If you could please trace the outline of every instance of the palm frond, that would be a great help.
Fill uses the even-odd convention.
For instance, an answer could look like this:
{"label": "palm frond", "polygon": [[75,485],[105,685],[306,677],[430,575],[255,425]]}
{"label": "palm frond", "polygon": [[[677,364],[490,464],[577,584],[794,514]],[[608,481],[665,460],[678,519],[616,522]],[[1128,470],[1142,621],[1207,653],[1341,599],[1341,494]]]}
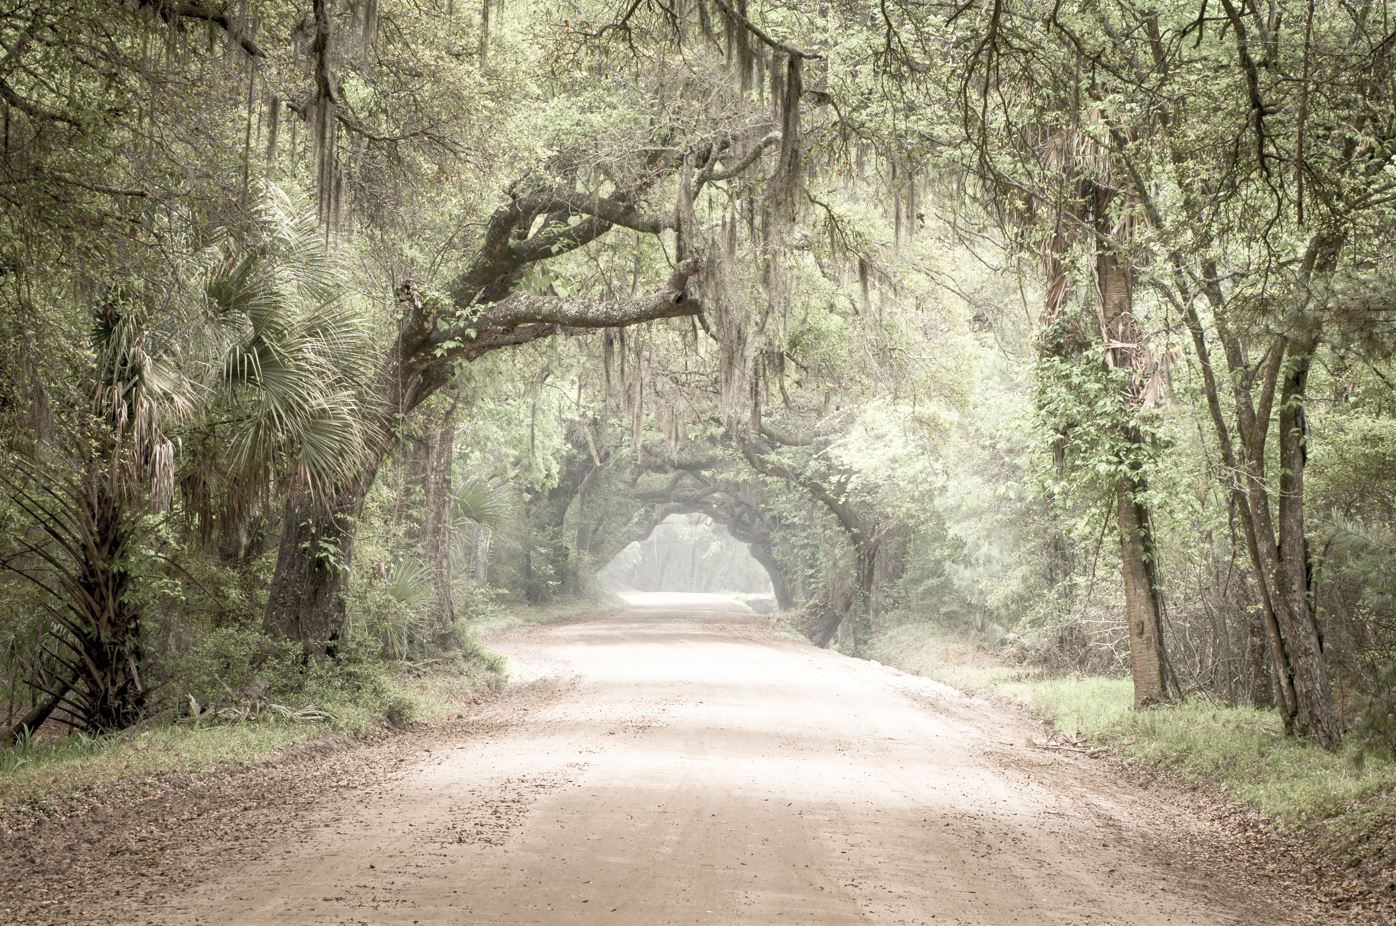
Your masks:
{"label": "palm frond", "polygon": [[230,428],[226,470],[231,486],[249,491],[289,474],[316,492],[328,492],[362,463],[366,451],[361,420],[376,355],[362,309],[346,296],[346,273],[324,241],[309,206],[270,184],[263,186],[246,222],[228,231],[214,246],[205,281],[206,316],[214,321],[207,380],[222,422]]}
{"label": "palm frond", "polygon": [[462,478],[456,486],[453,495],[453,527],[462,527],[469,523],[497,527],[508,514],[512,502],[509,484],[500,478],[477,473],[472,473]]}
{"label": "palm frond", "polygon": [[434,590],[430,572],[422,562],[414,558],[406,558],[392,566],[386,578],[387,589],[391,597],[400,604],[415,611],[425,608],[433,600]]}

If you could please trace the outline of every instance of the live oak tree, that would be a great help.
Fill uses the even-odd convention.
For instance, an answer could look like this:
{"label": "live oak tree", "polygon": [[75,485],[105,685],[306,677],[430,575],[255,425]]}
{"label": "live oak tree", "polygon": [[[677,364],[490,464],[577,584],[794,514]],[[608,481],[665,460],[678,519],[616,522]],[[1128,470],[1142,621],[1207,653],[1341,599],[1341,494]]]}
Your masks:
{"label": "live oak tree", "polygon": [[[352,559],[355,523],[402,418],[451,381],[459,365],[497,350],[560,334],[574,334],[698,314],[703,304],[690,290],[707,257],[693,239],[695,202],[710,186],[731,182],[760,167],[769,148],[777,171],[790,171],[791,144],[778,127],[749,122],[723,123],[721,101],[726,95],[736,117],[743,117],[742,96],[719,62],[715,71],[682,67],[647,79],[675,80],[718,103],[701,112],[649,110],[650,125],[618,151],[575,150],[558,152],[544,168],[545,176],[521,178],[486,221],[480,240],[460,271],[437,291],[422,292],[415,281],[407,280],[397,289],[401,311],[398,334],[384,357],[371,393],[377,402],[365,411],[371,457],[353,476],[337,485],[326,503],[300,493],[287,501],[278,561],[268,599],[267,624],[312,646],[335,637],[344,619],[343,591]],[[583,248],[620,228],[653,237],[676,232],[681,253],[665,284],[646,294],[619,298],[573,297],[521,289],[526,273]]]}
{"label": "live oak tree", "polygon": [[[1225,79],[1207,83],[1211,113],[1200,98],[1161,113],[1155,137],[1161,152],[1146,160],[1139,157],[1141,144],[1114,140],[1158,235],[1155,285],[1183,314],[1204,380],[1206,404],[1223,464],[1234,474],[1233,500],[1256,579],[1274,697],[1287,727],[1332,746],[1340,737],[1340,725],[1316,613],[1305,487],[1308,464],[1310,373],[1324,339],[1348,340],[1354,319],[1340,308],[1350,285],[1365,290],[1388,272],[1370,245],[1375,228],[1390,228],[1389,180],[1378,179],[1391,155],[1392,50],[1365,14],[1352,17],[1330,10],[1295,9],[1284,26],[1271,27],[1255,9],[1225,5],[1222,23],[1178,23],[1176,33],[1196,33],[1195,45],[1206,53],[1169,64],[1168,80],[1192,83],[1199,67],[1214,67]],[[1222,157],[1204,157],[1198,145],[1225,135],[1236,144]],[[1384,311],[1363,298],[1359,325],[1381,325]],[[1158,198],[1163,190],[1178,191],[1178,207],[1164,211]],[[1292,106],[1277,104],[1291,81],[1302,88]],[[1268,49],[1261,57],[1253,49],[1262,35]],[[1265,319],[1262,336],[1254,337],[1256,317]],[[1361,68],[1349,68],[1354,54],[1366,62]],[[1266,450],[1272,433],[1278,454]],[[1224,403],[1230,389],[1230,422]]]}

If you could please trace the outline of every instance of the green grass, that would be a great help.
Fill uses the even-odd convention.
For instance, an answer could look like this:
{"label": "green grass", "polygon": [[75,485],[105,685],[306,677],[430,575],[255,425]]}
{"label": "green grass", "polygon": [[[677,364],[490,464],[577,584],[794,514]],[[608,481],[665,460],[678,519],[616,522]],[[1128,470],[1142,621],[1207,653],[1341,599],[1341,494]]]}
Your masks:
{"label": "green grass", "polygon": [[198,724],[166,723],[141,731],[100,737],[72,736],[0,749],[0,809],[73,792],[172,773],[211,771],[221,767],[249,766],[271,761],[289,748],[332,736],[356,737],[387,727],[439,722],[457,716],[478,693],[503,684],[509,675],[506,662],[480,642],[488,635],[515,626],[556,623],[587,612],[618,605],[616,598],[596,598],[556,602],[547,605],[506,607],[467,626],[460,650],[448,657],[418,665],[383,663],[352,657],[311,674],[295,693],[274,698],[295,709],[313,706],[330,716],[315,722],[297,722],[278,717],[271,710],[238,722],[215,719]]}
{"label": "green grass", "polygon": [[192,772],[230,765],[249,765],[263,762],[287,748],[326,734],[324,729],[312,725],[260,720],[254,722],[193,728],[173,725],[160,726],[143,732],[102,737],[72,736],[56,742],[36,743],[0,751],[0,809],[58,794],[175,772]]}
{"label": "green grass", "polygon": [[1277,714],[1198,701],[1141,711],[1132,710],[1132,687],[1128,679],[1083,676],[1051,677],[1032,667],[1013,665],[982,646],[953,638],[932,624],[909,624],[893,628],[872,639],[868,657],[973,692],[1017,702],[1061,731],[1110,747],[1125,759],[1220,786],[1227,794],[1286,826],[1315,826],[1336,837],[1346,828],[1366,832],[1396,819],[1396,761],[1370,759],[1360,763],[1354,750],[1327,751],[1284,735]]}
{"label": "green grass", "polygon": [[418,667],[402,664],[356,664],[310,677],[288,706],[293,710],[312,706],[330,716],[310,722],[286,719],[267,709],[242,721],[215,718],[197,723],[163,723],[142,731],[95,737],[79,735],[35,741],[0,750],[0,808],[97,787],[172,773],[212,771],[220,767],[250,766],[273,760],[286,749],[333,736],[357,737],[382,728],[436,722],[454,717],[480,691],[502,684],[506,676],[503,660],[482,648],[469,646],[448,658]]}
{"label": "green grass", "polygon": [[931,624],[909,623],[892,628],[874,636],[867,645],[865,656],[911,673],[926,676],[968,692],[988,693],[998,685],[1037,677],[1040,673],[1030,668],[1010,665],[979,646],[952,638]]}
{"label": "green grass", "polygon": [[398,724],[415,722],[432,723],[452,718],[460,712],[463,705],[483,690],[502,686],[508,679],[506,660],[479,644],[472,636],[467,638],[464,650],[441,663],[429,665],[426,669],[396,679],[392,685],[394,702],[401,715],[390,719]]}
{"label": "green grass", "polygon": [[602,593],[589,596],[565,599],[538,605],[506,605],[495,612],[471,622],[472,631],[484,637],[514,627],[561,623],[588,613],[624,607],[625,603],[616,596]]}

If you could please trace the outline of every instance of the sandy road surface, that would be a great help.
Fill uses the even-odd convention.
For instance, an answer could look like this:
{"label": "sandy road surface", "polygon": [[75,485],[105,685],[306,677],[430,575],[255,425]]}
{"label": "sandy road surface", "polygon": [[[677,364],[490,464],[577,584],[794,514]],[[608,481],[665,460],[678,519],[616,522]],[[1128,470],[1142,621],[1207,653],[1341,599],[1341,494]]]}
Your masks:
{"label": "sandy road surface", "polygon": [[150,914],[155,923],[325,924],[930,924],[1267,924],[1292,922],[1262,898],[1253,881],[1203,866],[1174,850],[1196,822],[1112,782],[1107,764],[1030,748],[1019,721],[930,682],[774,637],[759,619],[717,603],[682,608],[662,599],[589,621],[521,631],[500,642],[532,696],[498,708],[528,714],[524,721],[438,749],[372,788],[328,798],[291,834],[260,847],[255,858],[200,879]]}

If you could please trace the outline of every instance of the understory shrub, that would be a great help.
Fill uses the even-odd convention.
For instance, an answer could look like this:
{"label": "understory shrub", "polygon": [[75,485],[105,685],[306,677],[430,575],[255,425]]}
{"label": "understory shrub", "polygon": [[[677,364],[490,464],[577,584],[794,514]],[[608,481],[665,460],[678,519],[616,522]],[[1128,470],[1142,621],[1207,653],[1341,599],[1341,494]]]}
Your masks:
{"label": "understory shrub", "polygon": [[1358,755],[1362,760],[1369,756],[1396,758],[1396,662],[1389,662],[1375,669],[1372,686],[1366,694],[1359,696],[1356,703],[1356,713],[1351,730],[1351,738],[1358,750]]}

